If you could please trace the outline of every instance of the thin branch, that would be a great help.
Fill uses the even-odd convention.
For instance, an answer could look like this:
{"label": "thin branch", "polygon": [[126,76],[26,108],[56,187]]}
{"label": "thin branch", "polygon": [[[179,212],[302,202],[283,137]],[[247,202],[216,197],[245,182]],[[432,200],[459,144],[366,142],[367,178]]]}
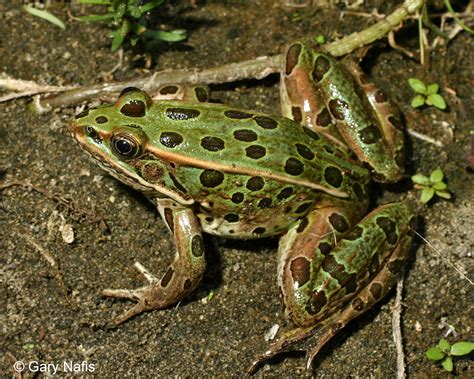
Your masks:
{"label": "thin branch", "polygon": [[[133,86],[141,88],[146,91],[152,92],[162,85],[168,83],[185,83],[189,84],[208,83],[223,83],[252,78],[259,79],[280,71],[285,57],[282,54],[268,57],[262,57],[238,63],[233,63],[213,68],[200,70],[196,69],[170,70],[160,71],[146,77],[122,82],[107,83],[75,89],[56,96],[48,97],[37,101],[37,112],[57,107],[67,106],[90,100],[102,96],[119,92],[125,87]],[[406,0],[403,4],[387,17],[364,30],[347,36],[337,41],[326,44],[322,47],[336,57],[347,54],[362,46],[369,44],[383,37],[391,30],[398,25],[409,15],[417,11],[423,4],[424,0]]]}
{"label": "thin branch", "polygon": [[405,360],[404,356],[402,336],[401,329],[401,319],[402,303],[403,287],[404,281],[403,276],[397,281],[396,297],[392,315],[392,331],[397,353],[397,379],[402,379],[406,378],[405,365]]}

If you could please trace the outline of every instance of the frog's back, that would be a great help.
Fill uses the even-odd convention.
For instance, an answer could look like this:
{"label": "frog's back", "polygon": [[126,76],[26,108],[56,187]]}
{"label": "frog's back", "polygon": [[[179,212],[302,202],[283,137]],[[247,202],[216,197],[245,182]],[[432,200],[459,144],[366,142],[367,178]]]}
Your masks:
{"label": "frog's back", "polygon": [[349,182],[367,177],[367,171],[348,159],[347,153],[335,147],[322,136],[289,119],[236,109],[213,103],[198,104],[179,101],[160,101],[152,104],[147,111],[146,117],[139,121],[141,126],[151,142],[147,150],[181,166],[205,168],[230,174],[259,175],[269,179],[295,184],[324,191],[337,196],[346,197],[346,193],[342,188],[350,187]]}

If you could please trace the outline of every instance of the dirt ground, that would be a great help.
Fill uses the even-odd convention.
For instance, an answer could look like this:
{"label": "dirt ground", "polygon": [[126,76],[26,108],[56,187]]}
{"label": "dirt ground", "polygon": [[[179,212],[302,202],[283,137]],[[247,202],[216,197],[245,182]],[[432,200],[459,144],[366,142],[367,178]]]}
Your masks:
{"label": "dirt ground", "polygon": [[[71,107],[38,116],[28,110],[29,98],[0,104],[0,185],[13,182],[30,182],[44,193],[22,186],[9,187],[0,191],[1,306],[0,373],[12,377],[14,361],[58,364],[64,375],[64,362],[72,362],[82,374],[86,372],[81,362],[89,362],[97,376],[134,374],[146,377],[163,376],[241,375],[253,356],[266,350],[264,336],[273,324],[286,325],[276,286],[276,240],[230,241],[213,237],[206,238],[208,268],[202,282],[194,294],[174,308],[143,314],[115,329],[106,328],[108,321],[132,305],[128,302],[103,298],[99,292],[105,288],[136,288],[144,283],[132,264],[138,260],[156,274],[164,272],[171,259],[173,250],[167,230],[153,207],[142,196],[109,176],[85,156],[68,134],[67,123],[78,110]],[[424,351],[446,333],[448,323],[454,327],[458,336],[449,340],[473,340],[473,286],[453,269],[454,264],[473,279],[473,175],[467,159],[473,160],[473,137],[468,135],[473,126],[474,43],[468,33],[461,33],[446,46],[433,50],[425,67],[382,42],[377,43],[364,67],[376,83],[388,92],[402,110],[408,128],[442,142],[441,147],[408,135],[408,176],[418,172],[427,174],[439,166],[445,172],[453,200],[436,200],[421,209],[419,231],[434,248],[419,241],[406,268],[403,298],[402,330],[408,377],[448,377],[440,367],[425,359]],[[361,29],[374,22],[371,18],[347,14],[341,17],[341,6],[323,10],[313,2],[305,8],[288,7],[285,1],[199,1],[195,9],[185,0],[170,8],[168,23],[187,29],[190,36],[186,42],[164,47],[154,55],[158,69],[213,66],[282,52],[287,43],[310,34],[324,34],[328,41]],[[78,16],[82,6],[56,6],[50,10],[68,23],[65,31],[23,12],[19,1],[0,0],[0,70],[15,78],[55,85],[100,83],[118,62],[118,54],[110,52],[106,26],[81,23],[68,18],[67,11]],[[366,314],[351,323],[326,346],[316,360],[312,374],[316,377],[395,377],[396,355],[392,337],[391,315],[395,291]],[[212,99],[249,109],[278,114],[278,75],[259,81],[252,80],[212,87]],[[411,77],[439,83],[449,107],[445,112],[431,108],[415,110],[408,105],[413,94],[406,81]],[[293,377],[305,375],[303,353],[283,354],[260,369],[259,375]],[[374,204],[419,197],[408,177],[397,185],[374,187]],[[127,49],[121,66],[112,74],[115,81],[144,75],[143,62]],[[417,47],[417,32],[412,22],[396,36],[399,43],[414,51]],[[366,1],[357,11],[388,13],[401,2]],[[473,360],[462,359],[455,364],[458,377],[474,377]],[[60,225],[72,226],[75,241],[68,245],[61,236]],[[73,199],[76,210],[70,211],[58,199]],[[38,376],[27,369],[23,377]],[[212,300],[204,301],[212,290]],[[49,377],[51,370],[38,377]]]}

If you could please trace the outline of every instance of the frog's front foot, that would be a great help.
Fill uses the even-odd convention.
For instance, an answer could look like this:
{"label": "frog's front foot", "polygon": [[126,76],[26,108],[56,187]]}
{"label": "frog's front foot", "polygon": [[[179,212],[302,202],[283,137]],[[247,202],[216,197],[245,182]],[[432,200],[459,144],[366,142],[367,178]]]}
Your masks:
{"label": "frog's front foot", "polygon": [[145,286],[132,290],[126,289],[106,289],[102,291],[103,296],[122,298],[132,300],[138,302],[134,306],[111,321],[113,325],[118,325],[137,315],[147,311],[166,308],[178,302],[192,291],[196,286],[199,281],[200,276],[191,281],[190,276],[178,276],[172,264],[160,280],[152,274],[143,266],[137,261],[134,266],[145,277],[149,284]]}

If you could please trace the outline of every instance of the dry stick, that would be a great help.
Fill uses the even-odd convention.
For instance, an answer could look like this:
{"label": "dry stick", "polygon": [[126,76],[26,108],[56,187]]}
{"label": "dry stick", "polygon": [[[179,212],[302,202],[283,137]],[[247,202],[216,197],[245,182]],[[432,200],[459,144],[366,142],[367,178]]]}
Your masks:
{"label": "dry stick", "polygon": [[[158,72],[144,78],[112,83],[108,83],[71,90],[58,95],[40,100],[36,104],[36,112],[44,112],[53,108],[67,106],[94,99],[101,96],[119,92],[125,87],[134,86],[139,87],[146,91],[154,92],[159,86],[168,83],[185,83],[189,84],[208,83],[223,83],[252,78],[261,79],[272,73],[278,73],[283,66],[284,56],[282,54],[268,57],[262,57],[237,63],[228,64],[213,68],[200,70],[196,69],[168,70]],[[349,53],[362,46],[369,44],[382,37],[399,24],[409,15],[415,13],[423,4],[424,0],[406,0],[402,5],[384,19],[362,31],[347,36],[337,41],[326,44],[322,47],[334,56],[338,57]]]}
{"label": "dry stick", "polygon": [[397,379],[403,379],[406,377],[405,368],[405,363],[403,347],[402,341],[401,326],[401,321],[402,299],[404,279],[403,278],[403,272],[402,275],[397,281],[396,294],[395,304],[392,311],[392,332],[397,353]]}

